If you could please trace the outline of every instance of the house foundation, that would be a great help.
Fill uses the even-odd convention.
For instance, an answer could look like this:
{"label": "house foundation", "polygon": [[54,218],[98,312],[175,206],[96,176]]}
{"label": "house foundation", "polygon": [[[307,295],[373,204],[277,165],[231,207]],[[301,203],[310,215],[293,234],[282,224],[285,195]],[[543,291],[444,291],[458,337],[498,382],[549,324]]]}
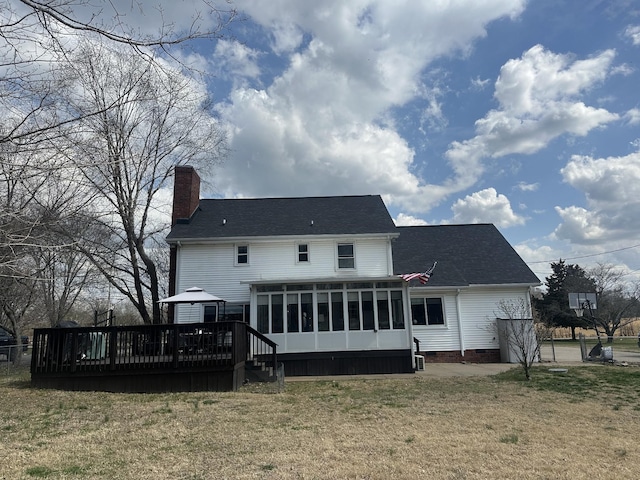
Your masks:
{"label": "house foundation", "polygon": [[465,351],[463,356],[459,350],[453,351],[420,351],[419,354],[423,356],[425,360],[425,363],[457,363],[462,362],[485,363],[501,363],[500,349],[470,349]]}

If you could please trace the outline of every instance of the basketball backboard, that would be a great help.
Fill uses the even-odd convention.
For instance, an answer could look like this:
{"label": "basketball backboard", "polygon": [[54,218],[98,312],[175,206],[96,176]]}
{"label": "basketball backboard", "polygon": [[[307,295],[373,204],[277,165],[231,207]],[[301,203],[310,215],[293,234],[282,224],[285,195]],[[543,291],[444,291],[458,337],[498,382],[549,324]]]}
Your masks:
{"label": "basketball backboard", "polygon": [[597,309],[597,302],[595,293],[569,293],[569,307],[572,309],[582,309],[589,308],[593,310]]}

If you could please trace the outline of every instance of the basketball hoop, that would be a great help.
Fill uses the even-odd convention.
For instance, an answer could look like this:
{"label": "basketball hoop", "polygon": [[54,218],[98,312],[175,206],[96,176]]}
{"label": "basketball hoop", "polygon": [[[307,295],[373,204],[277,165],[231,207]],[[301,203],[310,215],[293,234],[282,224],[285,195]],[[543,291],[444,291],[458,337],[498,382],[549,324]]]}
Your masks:
{"label": "basketball hoop", "polygon": [[577,317],[583,317],[585,311],[588,311],[588,316],[593,317],[593,312],[597,307],[597,299],[595,293],[568,293],[569,304],[569,308],[573,310],[576,313]]}

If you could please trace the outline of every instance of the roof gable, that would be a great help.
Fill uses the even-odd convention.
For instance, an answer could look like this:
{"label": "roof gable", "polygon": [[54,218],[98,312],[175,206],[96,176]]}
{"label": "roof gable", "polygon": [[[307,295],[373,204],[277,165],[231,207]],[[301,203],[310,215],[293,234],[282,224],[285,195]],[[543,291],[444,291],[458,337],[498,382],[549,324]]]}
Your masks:
{"label": "roof gable", "polygon": [[455,286],[513,284],[540,284],[539,280],[493,224],[469,224],[467,225],[449,225],[398,227],[399,237],[392,242],[393,254],[394,274],[400,274],[424,271],[437,261],[437,265],[429,281],[428,286]]}
{"label": "roof gable", "polygon": [[193,216],[187,221],[179,221],[172,229],[166,240],[173,241],[188,239],[220,239],[224,238],[280,236],[385,234],[397,234],[395,225],[379,195],[358,196],[240,199],[211,199],[201,200],[198,208]]}

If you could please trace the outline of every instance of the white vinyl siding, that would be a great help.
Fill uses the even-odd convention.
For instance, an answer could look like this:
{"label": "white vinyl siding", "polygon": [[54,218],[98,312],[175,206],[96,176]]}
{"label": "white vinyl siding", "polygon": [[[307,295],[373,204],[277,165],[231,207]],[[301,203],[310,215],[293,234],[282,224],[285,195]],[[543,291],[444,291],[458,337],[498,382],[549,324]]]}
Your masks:
{"label": "white vinyl siding", "polygon": [[459,330],[458,325],[455,293],[447,292],[427,292],[416,289],[412,289],[410,293],[411,298],[441,298],[444,317],[444,325],[412,325],[413,333],[413,337],[417,338],[420,342],[420,349],[423,351],[452,351],[460,349]]}
{"label": "white vinyl siding", "polygon": [[[289,241],[279,241],[256,243],[245,243],[206,245],[183,245],[179,250],[179,270],[177,274],[177,293],[193,286],[198,286],[213,294],[232,302],[248,300],[248,286],[239,283],[252,280],[285,280],[289,281],[310,278],[329,278],[338,276],[361,277],[382,277],[390,275],[388,257],[388,238],[378,239],[359,239],[353,242],[357,254],[356,269],[337,273],[335,266],[336,240],[317,240],[306,242],[313,255],[313,262],[296,262],[297,255],[292,255],[292,251],[297,253],[299,242]],[[237,245],[249,245],[250,268],[234,268]]]}
{"label": "white vinyl siding", "polygon": [[[352,241],[357,251],[358,261],[356,269],[343,272],[336,272],[336,244],[343,239],[318,239],[301,242],[294,240],[279,240],[256,242],[241,242],[201,245],[183,244],[178,250],[178,268],[176,274],[176,293],[183,292],[188,288],[196,286],[231,303],[250,303],[250,282],[254,281],[269,280],[285,282],[313,278],[368,277],[382,277],[390,275],[389,238],[360,238]],[[203,313],[201,305],[182,305],[177,307],[177,319],[181,322],[194,322],[201,321]],[[297,262],[298,245],[302,243],[307,244],[309,252],[313,254],[313,260],[308,262]],[[237,266],[238,245],[248,245],[249,265]]]}
{"label": "white vinyl siding", "polygon": [[505,288],[474,288],[464,292],[460,299],[462,314],[462,321],[464,326],[465,344],[465,349],[476,349],[499,348],[498,334],[496,318],[501,316],[498,304],[502,301],[516,301],[524,298],[528,305],[529,299],[529,291],[525,288],[511,289]]}
{"label": "white vinyl siding", "polygon": [[252,260],[251,268],[236,267],[236,245],[231,243],[214,247],[208,246],[184,246],[178,250],[178,263],[176,292],[183,292],[188,288],[196,286],[231,303],[249,303],[249,286],[239,283],[255,277],[253,273],[253,258],[254,252],[251,248]]}
{"label": "white vinyl siding", "polygon": [[413,336],[420,341],[420,350],[425,351],[461,351],[460,322],[462,326],[462,338],[464,350],[481,349],[499,349],[496,319],[499,315],[498,303],[503,300],[509,301],[523,298],[527,299],[529,294],[528,288],[522,287],[513,288],[503,287],[470,287],[459,291],[432,291],[428,289],[412,288],[410,294],[411,298],[426,298],[441,297],[443,301],[443,308],[445,316],[445,325],[426,326],[420,325],[412,325]]}

